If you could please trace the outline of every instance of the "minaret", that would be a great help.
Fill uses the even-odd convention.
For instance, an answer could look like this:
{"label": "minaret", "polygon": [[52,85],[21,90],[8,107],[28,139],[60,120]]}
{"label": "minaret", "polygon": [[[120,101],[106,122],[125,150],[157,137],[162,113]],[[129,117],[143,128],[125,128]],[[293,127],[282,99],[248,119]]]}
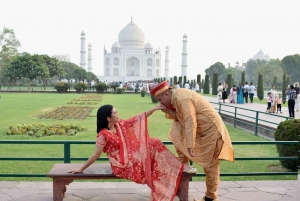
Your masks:
{"label": "minaret", "polygon": [[169,48],[170,47],[166,46],[165,53],[165,70],[164,75],[165,77],[169,77]]}
{"label": "minaret", "polygon": [[81,67],[86,70],[86,57],[85,42],[85,35],[84,31],[82,31],[81,36],[81,43],[80,58],[80,67]]}
{"label": "minaret", "polygon": [[187,61],[187,54],[188,56],[187,51],[187,36],[185,33],[183,36],[183,42],[182,57],[181,72],[181,74],[182,78],[183,76],[187,76],[187,66],[188,68]]}
{"label": "minaret", "polygon": [[90,43],[88,46],[88,66],[87,70],[88,72],[92,72],[92,46]]}

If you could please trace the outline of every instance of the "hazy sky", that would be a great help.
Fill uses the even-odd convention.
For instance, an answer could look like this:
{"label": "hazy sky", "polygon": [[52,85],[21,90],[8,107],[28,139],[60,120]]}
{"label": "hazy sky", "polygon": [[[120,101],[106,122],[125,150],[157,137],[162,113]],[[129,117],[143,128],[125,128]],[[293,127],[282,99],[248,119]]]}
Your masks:
{"label": "hazy sky", "polygon": [[300,54],[300,10],[300,0],[294,0],[221,0],[217,1],[183,0],[154,0],[150,1],[140,0],[110,0],[104,1],[94,0],[0,0],[0,26],[1,32],[4,26],[13,29],[22,46],[19,50],[35,54],[47,54],[51,56],[55,54],[69,54],[72,62],[79,65],[80,59],[80,34],[84,30],[86,34],[86,44],[91,43],[93,48],[93,72],[97,75],[103,75],[103,50],[104,44],[109,52],[112,45],[118,38],[119,32],[129,23],[132,15],[133,22],[141,28],[145,35],[145,43],[150,42],[154,48],[162,50],[162,70],[164,69],[165,47],[169,46],[169,60],[170,76],[180,75],[181,71],[182,35],[187,34],[188,64],[188,79],[196,79],[195,73],[204,75],[204,70],[219,60],[227,67],[229,62],[233,67],[236,61],[245,62],[260,50],[272,57],[282,59],[285,55]]}

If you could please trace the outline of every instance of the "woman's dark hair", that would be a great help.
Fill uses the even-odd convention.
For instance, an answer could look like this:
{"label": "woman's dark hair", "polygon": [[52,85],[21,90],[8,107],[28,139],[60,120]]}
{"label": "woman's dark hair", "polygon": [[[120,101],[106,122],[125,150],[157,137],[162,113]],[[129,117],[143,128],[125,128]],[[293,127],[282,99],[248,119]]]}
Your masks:
{"label": "woman's dark hair", "polygon": [[107,118],[107,117],[111,117],[111,115],[113,107],[112,105],[105,105],[101,106],[98,110],[97,115],[97,133],[101,132],[99,131],[105,128],[109,129],[108,126],[109,121],[108,123]]}
{"label": "woman's dark hair", "polygon": [[291,83],[290,88],[290,89],[294,89],[294,87]]}

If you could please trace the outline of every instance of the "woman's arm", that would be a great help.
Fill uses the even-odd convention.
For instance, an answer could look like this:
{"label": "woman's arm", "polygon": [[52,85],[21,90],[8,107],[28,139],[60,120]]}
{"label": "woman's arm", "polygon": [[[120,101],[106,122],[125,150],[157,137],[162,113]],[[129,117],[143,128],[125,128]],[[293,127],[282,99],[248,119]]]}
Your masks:
{"label": "woman's arm", "polygon": [[103,147],[101,146],[97,146],[96,145],[95,150],[93,154],[85,163],[81,168],[77,169],[69,170],[68,173],[80,173],[82,172],[92,164],[101,156],[103,149]]}
{"label": "woman's arm", "polygon": [[165,106],[159,103],[158,105],[157,105],[153,108],[147,111],[146,112],[146,116],[149,117],[153,112],[157,110],[161,110],[167,108]]}

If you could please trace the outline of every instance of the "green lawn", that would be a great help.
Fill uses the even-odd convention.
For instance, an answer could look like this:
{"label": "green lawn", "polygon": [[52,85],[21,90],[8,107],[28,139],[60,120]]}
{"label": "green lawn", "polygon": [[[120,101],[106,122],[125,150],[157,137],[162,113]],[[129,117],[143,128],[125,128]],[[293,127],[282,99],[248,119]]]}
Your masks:
{"label": "green lawn", "polygon": [[[120,118],[125,119],[137,114],[141,113],[155,106],[151,101],[150,97],[147,96],[143,98],[138,94],[104,94],[102,101],[99,104],[90,106],[95,108],[87,119],[81,120],[69,120],[37,119],[38,116],[59,106],[66,106],[68,102],[76,98],[83,96],[83,94],[32,93],[1,93],[0,106],[0,140],[83,140],[94,141],[96,136],[96,116],[97,108],[104,104],[112,104],[120,114]],[[9,125],[26,124],[32,124],[34,123],[43,123],[47,124],[60,123],[66,124],[69,123],[83,125],[87,130],[79,133],[75,136],[50,136],[38,138],[24,135],[12,136],[4,135]],[[63,145],[1,145],[0,153],[1,157],[63,157]],[[221,161],[221,173],[254,172],[286,171],[280,165],[279,161],[236,161],[234,164],[226,161]],[[26,173],[46,174],[57,161],[0,161],[0,173]],[[275,145],[235,145],[234,148],[236,157],[278,156]],[[163,112],[157,112],[149,117],[148,123],[149,131],[151,137],[156,137],[162,140],[168,140],[167,136],[171,125],[171,121],[164,118]],[[232,141],[265,141],[265,139],[227,125]],[[94,152],[94,145],[71,145],[71,157],[88,157]],[[222,177],[221,180],[244,180],[273,179],[295,179],[295,176],[258,176],[256,177]],[[0,180],[13,180],[15,181],[26,180],[51,181],[47,178],[0,178]],[[174,147],[171,145],[167,147],[174,152]],[[203,176],[193,180],[204,180]],[[198,167],[199,172],[203,172],[202,168]]]}

